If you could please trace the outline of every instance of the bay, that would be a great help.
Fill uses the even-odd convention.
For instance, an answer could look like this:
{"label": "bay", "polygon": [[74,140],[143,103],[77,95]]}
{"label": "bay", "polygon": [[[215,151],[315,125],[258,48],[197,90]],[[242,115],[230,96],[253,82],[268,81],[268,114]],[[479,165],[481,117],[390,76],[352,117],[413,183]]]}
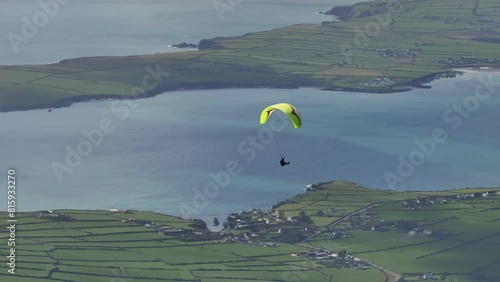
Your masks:
{"label": "bay", "polygon": [[[337,179],[348,180],[368,187],[402,190],[450,189],[460,187],[499,186],[500,150],[498,125],[500,100],[498,92],[500,73],[470,71],[466,75],[451,79],[441,79],[431,83],[432,89],[420,89],[403,93],[381,94],[330,92],[313,89],[235,89],[168,92],[149,99],[129,101],[95,101],[79,103],[67,108],[4,113],[0,114],[2,171],[15,166],[19,179],[19,210],[32,210],[66,208],[83,209],[102,209],[117,208],[150,210],[179,215],[207,218],[243,209],[266,207],[303,191],[304,185]],[[266,106],[279,102],[290,102],[298,108],[303,118],[303,127],[296,129],[289,123],[283,123],[279,113],[274,114],[275,126],[259,124],[260,111]],[[388,171],[399,176],[400,155],[407,160],[418,151],[424,158],[421,165],[414,165],[413,173],[391,187],[385,176]],[[477,100],[477,107],[464,118],[454,110],[454,106],[470,102],[481,82],[478,77],[491,81],[488,85],[494,92],[485,100]],[[231,177],[225,187],[214,188],[212,175],[226,170],[229,162],[237,162],[241,172]],[[81,143],[90,142],[83,132],[95,132],[103,120],[108,120],[114,131],[102,134],[102,142],[87,149]],[[416,143],[430,138],[437,127],[448,137],[445,142],[434,146],[433,152],[427,155]],[[69,167],[71,172],[60,173],[60,182],[54,167],[55,163]],[[74,157],[67,160],[69,150],[79,151],[82,160],[79,165]],[[286,156],[292,165],[284,167],[279,166],[280,156]],[[93,138],[99,140],[97,132]]]}
{"label": "bay", "polygon": [[[494,73],[491,84],[495,92],[467,113],[467,118],[457,113],[454,106],[474,101],[475,88],[481,83],[478,77],[488,78],[487,72],[470,71],[467,75],[452,79],[442,79],[431,83],[432,89],[421,89],[403,93],[383,94],[328,92],[311,89],[236,89],[170,92],[149,99],[129,101],[138,105],[124,118],[124,103],[119,110],[113,110],[113,101],[96,101],[74,104],[71,108],[0,113],[0,169],[16,168],[18,172],[18,208],[23,211],[61,208],[84,209],[103,209],[116,208],[149,210],[208,219],[242,209],[265,207],[301,192],[306,184],[337,179],[349,180],[368,187],[405,190],[425,190],[475,186],[498,186],[500,163],[498,96],[499,74]],[[1,20],[0,64],[43,64],[81,56],[127,55],[180,51],[167,45],[184,42],[197,43],[204,38],[232,36],[302,23],[318,23],[332,18],[317,13],[338,5],[351,4],[357,1],[309,1],[305,4],[298,0],[246,0],[220,18],[213,6],[214,1],[188,0],[150,0],[146,1],[106,0],[71,1],[59,7],[59,11],[16,53],[8,37],[10,33],[22,34],[23,17],[29,20],[42,9],[36,1],[22,0],[0,1]],[[296,131],[289,123],[282,131],[269,133],[269,125],[258,125],[259,112],[266,106],[278,102],[290,102],[298,107],[304,119],[303,127]],[[68,150],[75,150],[88,139],[82,132],[95,132],[102,120],[109,120],[114,129],[111,133],[103,133],[101,141],[74,167],[67,161]],[[417,144],[431,137],[435,129],[441,129],[448,139],[435,147],[412,172],[400,174],[401,158],[417,157],[422,150]],[[238,176],[231,176],[225,187],[214,188],[212,173],[219,175],[233,162],[237,162],[241,171]],[[53,165],[66,165],[71,171],[58,178]],[[387,183],[387,172],[400,177],[404,182]],[[279,157],[285,155],[292,165],[283,168],[278,165]],[[262,138],[256,147],[250,145],[249,138],[258,138]]]}

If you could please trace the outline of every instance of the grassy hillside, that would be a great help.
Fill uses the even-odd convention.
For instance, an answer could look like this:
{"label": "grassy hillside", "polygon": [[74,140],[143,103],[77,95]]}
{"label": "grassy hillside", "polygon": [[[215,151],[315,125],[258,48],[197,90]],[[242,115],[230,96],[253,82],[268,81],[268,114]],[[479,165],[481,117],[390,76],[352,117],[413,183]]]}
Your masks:
{"label": "grassy hillside", "polygon": [[0,111],[66,105],[70,102],[85,99],[109,97],[144,97],[179,88],[262,87],[288,87],[311,86],[340,90],[378,92],[401,91],[424,80],[428,80],[430,75],[445,72],[452,67],[479,66],[498,66],[500,57],[500,2],[493,0],[454,0],[386,1],[380,0],[342,8],[344,21],[326,22],[320,25],[303,24],[267,31],[246,34],[242,36],[202,40],[200,46],[203,51],[120,57],[100,57],[66,60],[56,64],[36,66],[0,66]]}
{"label": "grassy hillside", "polygon": [[[498,252],[500,233],[500,196],[479,197],[457,198],[457,195],[493,191],[497,194],[500,189],[469,189],[434,192],[402,192],[367,189],[348,182],[336,181],[320,185],[318,190],[304,193],[285,201],[271,210],[255,210],[234,215],[234,218],[248,218],[250,229],[230,229],[221,234],[193,229],[193,222],[174,217],[148,212],[130,211],[126,213],[105,211],[59,210],[54,212],[65,218],[40,217],[38,212],[16,214],[16,276],[7,274],[7,264],[1,264],[0,281],[42,282],[47,281],[322,281],[386,281],[401,276],[409,282],[430,271],[440,281],[498,281],[500,274]],[[306,239],[293,243],[280,242],[286,235],[284,228],[300,230]],[[159,228],[165,226],[187,230],[185,234],[165,235],[158,233]],[[5,258],[9,253],[6,240],[2,240],[0,255]],[[301,213],[313,221],[305,224],[290,221],[299,218]],[[333,250],[334,255],[319,260],[319,253]],[[1,228],[5,229],[7,213],[0,213]],[[342,232],[345,236],[332,239],[332,232]],[[306,254],[311,251],[318,254],[314,260]],[[245,239],[250,230],[257,236]],[[344,259],[339,257],[343,250],[348,254]],[[263,245],[276,241],[276,247]],[[269,219],[269,224],[261,223],[262,218]],[[307,225],[312,231],[301,231]],[[158,226],[144,226],[153,223]]]}

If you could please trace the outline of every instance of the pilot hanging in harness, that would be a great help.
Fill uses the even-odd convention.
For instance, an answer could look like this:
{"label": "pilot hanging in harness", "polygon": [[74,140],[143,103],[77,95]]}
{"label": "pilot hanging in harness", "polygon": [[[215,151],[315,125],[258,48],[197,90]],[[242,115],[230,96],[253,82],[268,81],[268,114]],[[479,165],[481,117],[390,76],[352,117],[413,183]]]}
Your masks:
{"label": "pilot hanging in harness", "polygon": [[286,162],[284,157],[281,157],[280,164],[282,166],[289,165],[290,163],[291,162]]}

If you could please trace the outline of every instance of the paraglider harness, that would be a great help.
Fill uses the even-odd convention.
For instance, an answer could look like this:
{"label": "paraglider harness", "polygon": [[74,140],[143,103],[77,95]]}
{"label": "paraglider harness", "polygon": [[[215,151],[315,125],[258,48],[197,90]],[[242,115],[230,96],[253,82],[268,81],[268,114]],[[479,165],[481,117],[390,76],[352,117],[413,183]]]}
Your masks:
{"label": "paraglider harness", "polygon": [[281,157],[280,164],[282,166],[289,165],[290,163],[291,162],[286,162],[284,157]]}

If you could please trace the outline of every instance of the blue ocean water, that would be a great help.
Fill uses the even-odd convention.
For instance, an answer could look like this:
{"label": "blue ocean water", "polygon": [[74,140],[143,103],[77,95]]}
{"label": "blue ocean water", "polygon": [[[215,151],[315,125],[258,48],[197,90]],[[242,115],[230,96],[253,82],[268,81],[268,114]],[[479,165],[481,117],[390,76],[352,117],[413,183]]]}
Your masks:
{"label": "blue ocean water", "polygon": [[[342,5],[357,2],[353,0],[332,1],[322,0],[310,0],[306,2],[299,0],[245,0],[236,6],[227,8],[227,12],[218,12],[214,7],[214,3],[229,3],[225,0],[73,0],[50,9],[56,12],[44,21],[43,16],[38,19],[36,16],[45,11],[38,2],[47,3],[51,0],[42,1],[20,0],[1,0],[0,5],[0,65],[21,64],[41,64],[57,62],[64,59],[88,56],[117,55],[133,55],[180,51],[166,46],[184,42],[197,44],[201,39],[222,36],[231,36],[288,26],[299,23],[319,23],[323,21],[332,20],[330,16],[320,15],[316,12],[329,10],[336,5]],[[12,46],[9,34],[16,34],[23,37],[23,28],[26,24],[24,18],[33,24],[37,21],[36,32],[27,29],[27,42],[17,47],[18,53]]]}
{"label": "blue ocean water", "polygon": [[[105,209],[112,208],[143,209],[187,216],[210,217],[244,209],[269,206],[278,201],[301,192],[306,184],[337,179],[349,180],[365,186],[378,188],[422,190],[485,186],[499,186],[500,150],[498,125],[500,100],[499,88],[500,74],[496,72],[490,80],[494,92],[474,108],[456,129],[458,113],[453,111],[446,118],[442,116],[457,104],[469,103],[479,82],[477,75],[488,76],[483,72],[472,72],[458,78],[437,80],[431,84],[432,88],[393,94],[378,94],[327,92],[314,89],[237,89],[169,92],[152,98],[130,101],[97,101],[81,103],[62,109],[0,113],[0,127],[4,133],[0,139],[2,151],[2,172],[12,165],[19,171],[19,209],[26,210],[69,208]],[[430,138],[435,128],[440,128],[448,138],[444,143],[435,145],[435,149],[411,175],[391,188],[385,178],[387,170],[398,175],[399,155],[407,159],[413,151],[420,150],[415,141]],[[265,106],[280,102],[288,102],[297,106],[303,118],[303,126],[297,130],[277,113],[273,124],[259,125],[259,113]],[[98,129],[102,120],[107,120],[114,131],[102,134],[102,141],[89,149],[81,146],[81,163],[72,168],[73,158],[67,163],[68,149],[78,151],[78,144],[90,139],[82,133]],[[210,174],[226,170],[229,162],[237,162],[240,174],[232,177],[224,188],[202,190],[213,181]],[[53,167],[56,162],[71,168],[72,172],[59,172],[63,179],[60,183]],[[280,167],[278,161],[283,154],[291,162],[290,166]],[[255,137],[257,145],[249,143]]]}
{"label": "blue ocean water", "polygon": [[[98,101],[81,103],[62,109],[0,113],[0,171],[6,171],[10,166],[18,170],[18,209],[25,210],[68,208],[95,209],[119,208],[152,210],[172,214],[208,218],[243,209],[268,206],[301,192],[305,184],[338,179],[350,180],[369,187],[401,189],[441,189],[471,186],[499,186],[500,180],[499,112],[498,73],[492,79],[495,92],[486,100],[480,102],[466,119],[453,111],[454,104],[470,101],[485,72],[471,72],[465,76],[432,82],[432,89],[422,89],[404,93],[382,94],[327,92],[314,89],[281,90],[269,89],[182,91],[166,93],[153,98],[112,106],[114,101]],[[184,41],[196,43],[203,38],[236,35],[304,22],[318,23],[329,18],[315,13],[332,7],[330,1],[310,1],[306,6],[299,1],[244,1],[221,21],[210,1],[190,0],[146,1],[91,0],[87,1],[71,1],[31,40],[14,53],[6,35],[0,40],[0,64],[36,64],[83,56],[140,54],[173,51],[165,46]],[[290,102],[298,107],[304,119],[302,128],[295,130],[290,124],[282,131],[269,134],[269,125],[258,124],[259,113],[265,106],[278,102]],[[436,128],[441,128],[448,138],[446,142],[436,145],[433,152],[403,180],[390,187],[385,177],[387,171],[399,176],[400,156],[406,159],[420,148],[414,142],[428,139]],[[10,11],[1,17],[0,34],[21,31],[23,16],[29,17],[40,9],[35,1],[0,1],[0,11]],[[109,121],[114,131],[102,135],[102,140],[74,167],[67,162],[68,150],[74,150],[88,138],[81,132],[96,130],[104,119]],[[238,162],[239,175],[230,177],[228,185],[200,196],[213,180],[209,173],[217,173]],[[52,166],[56,163],[67,166],[71,171],[63,174],[60,182]],[[283,154],[292,164],[282,169],[278,163]],[[250,138],[257,138],[257,145],[250,145]],[[127,108],[130,114],[121,120]],[[458,119],[462,123],[454,129]]]}

